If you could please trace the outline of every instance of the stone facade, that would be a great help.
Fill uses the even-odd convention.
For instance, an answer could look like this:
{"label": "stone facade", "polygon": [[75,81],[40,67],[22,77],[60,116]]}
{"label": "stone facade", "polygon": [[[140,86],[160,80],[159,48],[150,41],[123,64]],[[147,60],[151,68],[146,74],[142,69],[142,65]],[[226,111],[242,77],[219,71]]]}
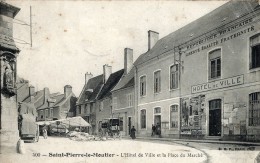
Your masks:
{"label": "stone facade", "polygon": [[252,1],[240,2],[231,1],[218,8],[210,13],[161,39],[147,52],[139,57],[134,63],[137,69],[136,74],[137,78],[136,83],[138,107],[136,113],[138,125],[138,135],[150,135],[152,123],[160,122],[162,131],[161,134],[166,137],[173,137],[203,139],[212,138],[220,139],[237,140],[259,141],[260,126],[259,120],[260,106],[259,108],[260,94],[260,70],[260,54],[259,39],[260,41],[259,15],[260,9],[258,1]]}
{"label": "stone facade", "polygon": [[15,152],[16,148],[16,144],[19,138],[18,129],[18,121],[17,123],[18,115],[16,95],[16,64],[17,66],[16,59],[19,52],[18,48],[15,45],[13,38],[13,19],[16,15],[20,9],[4,2],[0,2],[0,25],[1,23],[0,30],[0,46],[1,68],[1,109],[0,120],[1,124],[0,125],[0,129],[1,153],[6,152]]}

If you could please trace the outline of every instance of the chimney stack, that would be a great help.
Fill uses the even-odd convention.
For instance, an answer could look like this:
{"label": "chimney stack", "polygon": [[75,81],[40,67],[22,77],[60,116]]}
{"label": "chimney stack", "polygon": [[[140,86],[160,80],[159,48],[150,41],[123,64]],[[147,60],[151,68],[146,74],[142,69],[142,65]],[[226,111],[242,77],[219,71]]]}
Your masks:
{"label": "chimney stack", "polygon": [[149,30],[148,33],[148,51],[151,50],[156,43],[159,39],[159,33],[151,30]]}
{"label": "chimney stack", "polygon": [[29,86],[29,96],[34,96],[35,92],[35,87],[33,86]]}
{"label": "chimney stack", "polygon": [[45,87],[44,90],[44,103],[46,103],[49,97],[50,91],[49,93],[49,88]]}
{"label": "chimney stack", "polygon": [[33,102],[34,102],[34,101],[35,87],[33,86],[29,86],[29,93],[30,101]]}
{"label": "chimney stack", "polygon": [[128,74],[131,69],[133,65],[133,49],[127,48],[125,48],[124,51],[124,74]]}
{"label": "chimney stack", "polygon": [[107,65],[109,64],[104,64],[106,65],[103,65],[103,83],[105,84],[107,81],[112,72],[112,66]]}
{"label": "chimney stack", "polygon": [[92,73],[87,72],[85,75],[85,84],[87,84],[90,78],[91,79],[93,77]]}
{"label": "chimney stack", "polygon": [[64,97],[67,98],[72,92],[72,86],[68,85],[67,85],[65,86],[64,87]]}

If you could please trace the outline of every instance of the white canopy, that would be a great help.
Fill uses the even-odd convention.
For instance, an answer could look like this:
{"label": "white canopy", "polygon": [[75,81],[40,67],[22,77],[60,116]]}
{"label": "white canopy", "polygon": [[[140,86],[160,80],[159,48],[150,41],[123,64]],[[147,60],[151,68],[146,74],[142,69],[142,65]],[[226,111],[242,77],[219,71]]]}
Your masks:
{"label": "white canopy", "polygon": [[45,121],[35,122],[39,125],[48,125],[58,122],[56,121],[60,122],[62,122],[60,123],[67,126],[82,127],[87,127],[92,126],[81,117],[79,116],[70,118],[62,119],[61,119],[53,121]]}
{"label": "white canopy", "polygon": [[41,125],[50,125],[51,123],[55,123],[55,121],[40,121],[36,122],[36,124]]}
{"label": "white canopy", "polygon": [[61,123],[66,125],[67,126],[84,127],[87,127],[92,126],[87,122],[82,118],[83,117],[78,116],[76,117],[75,117],[63,119],[55,120],[60,122],[61,122]]}

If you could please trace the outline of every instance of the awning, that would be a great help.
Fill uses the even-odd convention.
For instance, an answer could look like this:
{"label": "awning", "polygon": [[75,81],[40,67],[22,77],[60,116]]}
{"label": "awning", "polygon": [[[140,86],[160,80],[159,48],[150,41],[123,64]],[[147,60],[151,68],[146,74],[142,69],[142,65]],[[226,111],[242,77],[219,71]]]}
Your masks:
{"label": "awning", "polygon": [[57,122],[61,122],[61,124],[66,125],[68,128],[68,126],[81,127],[88,127],[92,126],[81,117],[79,116],[77,117],[68,118],[64,119],[61,119],[53,121],[43,121],[35,122],[39,125],[49,125]]}
{"label": "awning", "polygon": [[61,122],[61,123],[66,125],[68,126],[83,127],[87,127],[92,126],[81,117],[79,116],[77,117],[75,117],[63,119],[55,120],[60,122]]}
{"label": "awning", "polygon": [[36,122],[36,124],[41,125],[50,125],[51,123],[55,123],[55,121],[38,121],[40,122]]}

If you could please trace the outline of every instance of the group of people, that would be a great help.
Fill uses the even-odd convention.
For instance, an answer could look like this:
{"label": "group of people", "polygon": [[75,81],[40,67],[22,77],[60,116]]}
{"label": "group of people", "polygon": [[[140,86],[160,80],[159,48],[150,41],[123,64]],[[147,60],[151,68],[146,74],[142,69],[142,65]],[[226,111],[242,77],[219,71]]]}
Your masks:
{"label": "group of people", "polygon": [[[161,127],[159,123],[158,122],[156,126],[152,124],[152,132],[151,136],[158,135],[160,138],[161,136]],[[134,126],[133,125],[130,131],[130,136],[133,140],[134,139],[136,138],[135,134],[136,130]]]}
{"label": "group of people", "polygon": [[158,122],[156,126],[152,124],[152,132],[151,136],[158,135],[159,135],[160,138],[161,134],[161,127],[159,123]]}

